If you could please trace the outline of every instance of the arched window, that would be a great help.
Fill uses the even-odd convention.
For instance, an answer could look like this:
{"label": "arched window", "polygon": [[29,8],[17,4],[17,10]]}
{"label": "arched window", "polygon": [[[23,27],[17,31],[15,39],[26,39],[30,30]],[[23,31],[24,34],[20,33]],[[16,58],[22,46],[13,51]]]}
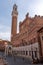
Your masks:
{"label": "arched window", "polygon": [[36,42],[36,38],[34,38],[34,44]]}

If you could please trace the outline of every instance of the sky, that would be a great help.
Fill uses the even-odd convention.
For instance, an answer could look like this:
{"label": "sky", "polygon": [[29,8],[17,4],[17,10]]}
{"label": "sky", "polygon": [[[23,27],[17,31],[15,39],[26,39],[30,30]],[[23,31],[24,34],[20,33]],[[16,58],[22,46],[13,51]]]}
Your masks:
{"label": "sky", "polygon": [[[32,17],[36,16],[34,15],[36,14],[42,16],[43,16],[43,0],[0,0],[0,39],[7,40],[9,40],[10,42],[11,38],[11,28],[12,18],[11,14],[13,9],[13,5],[16,4],[18,7],[18,17],[17,26],[18,26],[20,25],[19,24],[19,22],[24,20],[25,18],[26,13],[29,12],[29,16]],[[17,27],[17,31],[18,33],[19,28],[20,27],[18,27]]]}

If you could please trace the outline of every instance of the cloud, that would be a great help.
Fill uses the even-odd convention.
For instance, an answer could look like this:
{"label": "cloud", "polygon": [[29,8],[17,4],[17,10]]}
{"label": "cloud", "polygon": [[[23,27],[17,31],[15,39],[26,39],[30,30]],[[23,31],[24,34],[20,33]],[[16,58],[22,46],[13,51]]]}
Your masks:
{"label": "cloud", "polygon": [[3,25],[0,25],[0,29],[4,28],[3,27]]}
{"label": "cloud", "polygon": [[0,22],[0,39],[10,40],[11,30],[11,21],[9,21],[8,17],[2,16],[1,15]]}
{"label": "cloud", "polygon": [[10,27],[0,24],[0,39],[10,40],[11,32],[11,31]]}
{"label": "cloud", "polygon": [[4,32],[0,32],[0,37],[1,39],[10,40],[10,32],[6,32],[8,31]]}
{"label": "cloud", "polygon": [[12,28],[7,25],[1,24],[0,25],[0,30],[5,31],[10,31],[11,29]]}

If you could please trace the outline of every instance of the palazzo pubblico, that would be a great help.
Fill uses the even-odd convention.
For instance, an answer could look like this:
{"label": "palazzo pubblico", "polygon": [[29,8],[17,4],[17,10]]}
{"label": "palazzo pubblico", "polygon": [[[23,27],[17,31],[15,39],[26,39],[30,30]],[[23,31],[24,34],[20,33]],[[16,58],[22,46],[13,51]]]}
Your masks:
{"label": "palazzo pubblico", "polygon": [[12,22],[11,35],[11,40],[13,47],[14,45],[14,50],[16,54],[21,55],[27,56],[28,57],[32,59],[34,57],[35,58],[39,58],[43,57],[43,16],[37,15],[36,15],[33,17],[29,17],[29,13],[27,13],[25,19],[21,22],[19,24],[19,33],[17,33],[17,21],[18,17],[19,13],[18,15],[17,5],[15,4],[14,3],[12,14]]}

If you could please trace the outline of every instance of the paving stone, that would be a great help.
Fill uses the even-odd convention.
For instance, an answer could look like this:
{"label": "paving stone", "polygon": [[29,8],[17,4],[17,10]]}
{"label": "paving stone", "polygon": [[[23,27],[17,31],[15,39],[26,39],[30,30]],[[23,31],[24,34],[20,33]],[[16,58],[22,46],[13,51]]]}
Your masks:
{"label": "paving stone", "polygon": [[[32,61],[31,63],[30,59],[25,58],[23,59],[22,57],[14,56],[15,57],[11,56],[4,56],[4,53],[2,52],[0,52],[0,56],[2,56],[5,60],[8,65],[42,65],[40,64],[32,64]],[[1,64],[0,63],[0,65],[1,65]]]}

